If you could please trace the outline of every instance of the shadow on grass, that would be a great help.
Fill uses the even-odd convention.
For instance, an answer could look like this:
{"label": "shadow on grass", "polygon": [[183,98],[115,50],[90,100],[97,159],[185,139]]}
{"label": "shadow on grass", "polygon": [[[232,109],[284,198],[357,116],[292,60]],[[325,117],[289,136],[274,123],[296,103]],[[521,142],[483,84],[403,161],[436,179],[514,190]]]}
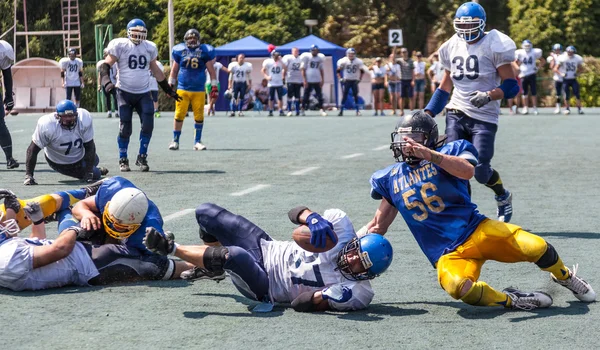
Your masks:
{"label": "shadow on grass", "polygon": [[203,311],[185,311],[183,314],[185,318],[200,319],[210,316],[239,317],[253,317],[265,318],[278,317],[282,315],[286,307],[285,305],[275,305],[273,311],[266,313],[253,313],[252,310],[259,302],[251,300],[243,296],[235,294],[213,293],[195,293],[194,295],[205,297],[214,297],[229,298],[239,303],[246,305],[249,313],[234,312],[230,313],[225,312]]}
{"label": "shadow on grass", "polygon": [[[19,297],[38,297],[46,295],[77,294],[98,291],[118,287],[141,286],[145,286],[155,288],[182,288],[187,287],[192,283],[184,280],[169,280],[167,281],[147,281],[129,282],[115,283],[111,284],[85,287],[86,286],[71,286],[33,291],[22,291],[16,292],[8,289],[0,288],[0,295],[14,296]],[[131,293],[135,293],[138,291],[132,290]]]}
{"label": "shadow on grass", "polygon": [[408,316],[414,316],[426,314],[429,311],[422,309],[401,308],[391,303],[381,303],[377,304],[371,304],[367,309],[342,313],[338,312],[334,313],[329,311],[328,314],[335,314],[339,319],[357,321],[376,321],[383,320],[385,316],[399,317]]}
{"label": "shadow on grass", "polygon": [[549,237],[570,238],[593,239],[600,239],[600,233],[592,232],[535,232],[535,234],[541,237]]}
{"label": "shadow on grass", "polygon": [[254,148],[211,148],[206,151],[213,152],[215,151],[220,152],[261,152],[270,151],[270,149]]}
{"label": "shadow on grass", "polygon": [[220,174],[224,174],[227,172],[220,170],[200,170],[196,171],[192,170],[172,170],[170,171],[166,170],[164,171],[151,171],[152,174],[162,175],[165,174],[169,175],[172,174]]}

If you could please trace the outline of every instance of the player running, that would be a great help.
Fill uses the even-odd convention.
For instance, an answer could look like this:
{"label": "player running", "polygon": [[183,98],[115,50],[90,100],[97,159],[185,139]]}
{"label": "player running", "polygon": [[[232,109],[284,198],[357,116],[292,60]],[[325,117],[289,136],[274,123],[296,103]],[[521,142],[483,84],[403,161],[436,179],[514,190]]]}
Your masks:
{"label": "player running", "polygon": [[234,105],[231,112],[231,117],[235,117],[235,109],[238,108],[238,116],[242,118],[243,114],[244,97],[252,85],[251,73],[253,68],[251,63],[245,61],[245,55],[241,53],[237,55],[236,61],[229,64],[228,68],[230,72],[228,83],[228,90],[232,91],[233,97],[233,103]]}
{"label": "player running", "polygon": [[574,46],[568,46],[566,49],[566,53],[559,57],[557,63],[553,68],[554,72],[558,74],[564,78],[565,101],[565,109],[564,114],[566,115],[570,114],[570,103],[571,89],[576,99],[576,103],[579,114],[584,114],[582,108],[579,88],[579,84],[576,77],[582,72],[583,59],[580,55],[576,54],[576,50]]}
{"label": "player running", "polygon": [[56,112],[42,116],[38,121],[32,137],[32,141],[27,150],[26,171],[24,185],[37,185],[34,174],[38,153],[43,149],[47,163],[54,170],[64,175],[80,179],[88,183],[95,182],[108,173],[106,168],[97,166],[99,161],[96,151],[92,118],[88,111],[78,107],[69,99],[58,102]]}
{"label": "player running", "polygon": [[562,45],[558,43],[553,45],[553,50],[548,57],[547,60],[549,67],[553,72],[553,78],[555,86],[556,98],[556,107],[553,114],[559,114],[561,111],[561,101],[564,92],[563,87],[563,79],[562,75],[557,72],[554,72],[554,67],[558,64],[558,60],[562,53]]}
{"label": "player running", "polygon": [[218,97],[218,82],[214,67],[215,52],[213,46],[206,44],[201,44],[201,39],[199,31],[195,29],[189,29],[184,36],[184,42],[173,47],[172,56],[172,65],[169,82],[173,87],[177,81],[177,93],[183,98],[176,102],[176,109],[174,117],[174,123],[173,140],[169,146],[169,150],[178,150],[182,126],[191,103],[195,124],[194,145],[193,149],[197,151],[206,150],[206,146],[201,142],[203,128],[205,99],[206,95],[205,88],[206,79],[204,71],[208,71],[211,81],[211,89],[210,94],[214,100]]}
{"label": "player running", "polygon": [[352,47],[346,50],[346,56],[337,62],[337,74],[343,89],[343,96],[340,111],[338,116],[343,116],[344,108],[351,88],[356,108],[356,115],[359,116],[361,115],[358,102],[358,85],[362,78],[364,73],[368,71],[362,60],[356,57],[356,52]]}
{"label": "player running", "polygon": [[410,116],[400,118],[392,135],[391,148],[397,163],[374,173],[371,179],[371,197],[381,201],[374,217],[360,232],[385,234],[399,211],[429,262],[437,269],[439,283],[449,295],[470,305],[483,306],[502,306],[507,308],[528,310],[549,307],[552,303],[552,296],[542,292],[526,293],[510,287],[500,293],[479,279],[482,266],[488,259],[505,263],[526,262],[535,263],[541,270],[550,272],[552,280],[572,291],[576,298],[584,302],[593,302],[597,296],[591,286],[577,275],[577,265],[571,270],[567,268],[552,245],[540,237],[525,231],[521,227],[490,219],[478,212],[469,192],[469,181],[476,172],[478,150],[466,140],[453,141],[443,145],[438,142],[438,132],[436,122],[426,113],[419,111]]}
{"label": "player running", "polygon": [[287,116],[292,116],[292,103],[295,107],[295,115],[299,117],[300,113],[301,90],[303,85],[303,80],[301,68],[302,66],[302,58],[299,53],[299,49],[295,47],[291,49],[291,54],[283,56],[283,61],[286,67],[287,73],[286,79],[287,83],[287,109],[288,111]]}
{"label": "player running", "polygon": [[273,116],[274,105],[275,101],[275,95],[277,94],[279,112],[279,116],[284,116],[283,107],[283,87],[285,82],[286,70],[286,66],[282,59],[278,51],[275,50],[271,52],[271,58],[264,60],[262,66],[262,71],[264,78],[268,80],[269,94],[269,100],[268,104],[269,112],[268,116]]}
{"label": "player running", "polygon": [[120,171],[129,173],[130,169],[127,151],[132,131],[132,120],[134,108],[139,115],[141,122],[139,153],[135,163],[143,173],[150,170],[147,159],[148,148],[154,127],[153,104],[150,94],[150,74],[147,70],[151,70],[159,85],[169,96],[177,101],[181,98],[169,85],[163,73],[157,65],[157,48],[153,42],[146,40],[147,30],[145,23],[139,19],[132,19],[127,26],[127,38],[112,39],[107,48],[108,55],[105,59],[105,63],[100,67],[101,83],[106,92],[110,93],[115,87],[110,79],[110,69],[114,64],[118,64],[117,98],[119,107],[120,131],[117,139],[119,150],[119,158]]}
{"label": "player running", "polygon": [[528,114],[528,107],[529,101],[528,96],[530,90],[531,92],[531,96],[532,106],[534,110],[534,114],[538,116],[537,103],[537,70],[538,72],[537,60],[540,59],[542,67],[545,63],[545,59],[544,61],[542,50],[538,48],[533,48],[531,41],[525,39],[522,43],[522,49],[516,50],[515,53],[515,59],[517,64],[519,64],[520,72],[519,76],[522,81],[523,94],[522,99],[522,114]]}
{"label": "player running", "polygon": [[68,48],[68,57],[62,58],[59,62],[61,69],[62,86],[66,89],[66,100],[72,100],[72,94],[75,93],[75,102],[78,108],[80,106],[81,92],[84,86],[83,71],[83,61],[79,58],[76,57],[77,53],[76,49],[72,48]]}
{"label": "player running", "polygon": [[338,209],[328,209],[322,217],[306,207],[298,207],[289,211],[290,221],[296,224],[306,224],[317,241],[325,242],[326,236],[339,238],[336,246],[325,253],[313,253],[303,250],[294,241],[275,241],[260,228],[242,216],[236,215],[214,204],[206,203],[196,208],[196,218],[200,227],[200,235],[205,242],[220,243],[212,246],[183,246],[151,229],[147,232],[144,242],[149,249],[159,254],[176,256],[197,266],[202,270],[215,274],[229,272],[233,283],[241,294],[253,300],[274,303],[291,303],[295,310],[303,312],[333,310],[345,311],[363,309],[371,303],[374,294],[369,281],[384,272],[392,262],[393,251],[389,242],[380,235],[368,235],[358,239],[351,222],[344,212]]}
{"label": "player running", "polygon": [[0,69],[2,73],[4,85],[4,95],[3,106],[0,106],[0,145],[5,155],[7,169],[19,168],[19,163],[12,157],[12,139],[9,131],[6,125],[5,120],[6,115],[10,113],[14,108],[13,89],[13,84],[11,67],[14,62],[14,51],[11,45],[7,42],[3,40],[0,40]]}
{"label": "player running", "polygon": [[305,53],[301,55],[302,63],[301,69],[304,85],[304,94],[302,106],[301,115],[305,117],[305,111],[309,106],[310,97],[313,90],[315,91],[321,116],[327,116],[327,113],[323,109],[323,95],[322,90],[324,83],[324,70],[325,56],[319,52],[319,49],[317,45],[311,45],[310,53]]}
{"label": "player running", "polygon": [[[449,142],[464,139],[472,143],[479,154],[478,163],[475,169],[475,179],[494,191],[497,204],[497,216],[500,221],[509,222],[513,214],[512,201],[512,194],[504,188],[498,172],[492,168],[490,163],[494,153],[494,143],[498,125],[498,118],[501,100],[513,98],[520,91],[511,64],[514,60],[516,45],[509,37],[498,31],[484,32],[486,17],[484,9],[478,3],[468,2],[458,8],[454,21],[455,35],[441,46],[438,50],[440,61],[446,70],[439,87],[434,93],[425,109],[433,117],[446,108],[446,133]],[[454,90],[450,103],[446,104],[454,85]]]}

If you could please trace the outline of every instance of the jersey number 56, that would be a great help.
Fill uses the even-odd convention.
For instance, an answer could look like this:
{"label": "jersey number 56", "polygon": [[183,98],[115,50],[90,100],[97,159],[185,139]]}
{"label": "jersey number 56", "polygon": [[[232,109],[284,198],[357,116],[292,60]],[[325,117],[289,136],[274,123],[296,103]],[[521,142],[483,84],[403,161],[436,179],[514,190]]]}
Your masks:
{"label": "jersey number 56", "polygon": [[411,216],[418,221],[423,221],[427,219],[430,211],[434,213],[440,213],[445,209],[445,205],[443,201],[439,196],[427,194],[427,190],[431,190],[433,192],[437,190],[435,184],[429,182],[422,185],[420,192],[423,201],[415,200],[410,201],[410,197],[416,194],[416,189],[410,189],[406,191],[402,194],[405,206],[408,210],[417,209],[422,213],[415,213]]}

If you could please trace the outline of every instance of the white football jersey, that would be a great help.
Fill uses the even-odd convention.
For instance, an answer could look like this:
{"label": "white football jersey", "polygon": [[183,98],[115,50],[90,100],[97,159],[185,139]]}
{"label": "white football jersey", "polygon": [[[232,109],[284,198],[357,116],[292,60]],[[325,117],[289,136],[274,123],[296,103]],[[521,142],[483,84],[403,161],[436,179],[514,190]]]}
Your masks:
{"label": "white football jersey", "polygon": [[[214,65],[216,81],[217,80],[219,80],[219,75],[220,71],[223,67],[223,65],[219,62],[214,62],[213,67]],[[210,75],[207,69],[206,69],[205,73],[206,77],[206,84],[212,83],[211,82],[211,80]]]}
{"label": "white football jersey", "polygon": [[365,71],[366,69],[362,60],[358,58],[355,58],[351,61],[347,56],[337,61],[337,67],[341,68],[343,72],[344,79],[349,80],[360,80],[361,71]]}
{"label": "white football jersey", "polygon": [[321,73],[324,69],[325,57],[324,55],[320,53],[315,56],[308,52],[301,55],[302,62],[302,66],[301,68],[305,70],[306,81],[309,83],[318,83],[322,82],[322,78]]}
{"label": "white football jersey", "polygon": [[73,285],[88,286],[88,281],[99,274],[91,258],[82,244],[77,241],[72,252],[65,258],[45,266],[33,269],[33,263],[34,247],[54,244],[52,240],[32,238],[27,239],[15,237],[0,244],[0,286],[14,291],[37,290]]}
{"label": "white football jersey", "polygon": [[141,94],[150,91],[150,76],[148,72],[150,66],[150,62],[157,59],[158,52],[156,46],[153,42],[146,40],[137,45],[127,38],[118,38],[112,40],[107,47],[109,54],[117,58],[118,76],[117,88],[130,93],[137,94]]}
{"label": "white football jersey", "polygon": [[[150,91],[158,91],[158,84],[156,79],[154,76],[154,75],[151,70],[149,70],[150,78]],[[162,63],[161,63],[157,60],[156,62],[161,71],[164,73],[164,67]]]}
{"label": "white football jersey", "polygon": [[7,42],[3,40],[0,40],[0,70],[4,70],[9,68],[10,67],[11,67],[14,62],[15,58],[13,47]]}
{"label": "white football jersey", "polygon": [[265,70],[266,74],[271,78],[268,83],[268,87],[278,87],[283,86],[284,75],[284,62],[280,59],[276,61],[271,58],[264,60],[262,66]]}
{"label": "white football jersey", "polygon": [[542,57],[542,50],[538,48],[533,48],[528,52],[523,49],[519,49],[515,51],[515,59],[520,63],[519,67],[520,71],[519,77],[525,77],[531,75],[536,74],[538,70],[536,60]]}
{"label": "white football jersey", "polygon": [[[560,54],[557,54],[551,51],[550,56],[547,57],[547,61],[552,70],[553,68],[553,63],[554,65],[558,64],[558,59],[560,56]],[[553,80],[558,82],[562,82],[563,81],[563,77],[559,74],[558,73],[554,73],[553,76]]]}
{"label": "white football jersey", "polygon": [[384,78],[387,73],[387,69],[386,66],[384,66],[378,67],[377,65],[373,65],[371,70],[370,71],[371,76],[373,79],[380,78]]}
{"label": "white football jersey", "polygon": [[460,110],[469,117],[491,123],[497,124],[500,110],[500,100],[492,101],[480,108],[473,106],[470,101],[470,94],[475,91],[490,91],[500,85],[501,81],[497,68],[503,65],[510,64],[514,61],[516,45],[512,39],[499,31],[491,30],[480,40],[474,44],[469,44],[455,34],[438,49],[440,60],[444,69],[450,71],[454,88],[452,96],[447,108]]}
{"label": "white football jersey", "polygon": [[78,87],[82,85],[80,80],[79,73],[83,68],[83,63],[80,58],[76,58],[72,60],[68,57],[63,57],[59,62],[60,67],[65,73],[65,82],[67,87]]}
{"label": "white football jersey", "polygon": [[[116,84],[117,80],[117,65],[113,65],[110,69],[110,81],[114,84]],[[103,59],[99,61],[98,61],[96,65],[97,70],[97,74],[101,73],[100,72],[100,68],[105,62],[105,60]]]}
{"label": "white football jersey", "polygon": [[230,63],[228,68],[230,71],[230,79],[234,82],[245,82],[251,79],[252,64],[248,62],[245,62],[240,66],[238,62]]}
{"label": "white football jersey", "polygon": [[575,54],[571,57],[566,53],[561,54],[558,59],[559,69],[559,73],[565,74],[564,79],[575,79],[577,76],[577,70],[579,66],[583,64],[583,59],[579,54]]}
{"label": "white football jersey", "polygon": [[443,66],[439,61],[436,61],[430,66],[429,71],[432,71],[434,75],[434,81],[440,83],[443,76],[445,70]]}
{"label": "white football jersey", "polygon": [[344,303],[328,302],[331,308],[337,310],[352,310],[363,309],[369,305],[374,295],[369,281],[349,281],[338,271],[336,262],[339,251],[350,241],[357,237],[352,224],[344,211],[337,209],[329,209],[324,212],[323,218],[331,222],[338,237],[338,244],[328,252],[322,253],[313,253],[303,250],[293,241],[261,241],[264,264],[269,278],[269,294],[273,302],[289,303],[301,294],[308,291],[318,291],[336,285],[341,285],[352,290],[352,298]]}
{"label": "white football jersey", "polygon": [[86,109],[79,108],[78,111],[77,123],[73,130],[66,130],[59,124],[59,120],[55,117],[55,113],[45,115],[39,118],[36,128],[32,136],[32,141],[39,147],[44,150],[46,156],[55,163],[60,164],[74,164],[83,158],[85,154],[85,150],[83,144],[92,140],[94,136],[92,117]]}
{"label": "white football jersey", "polygon": [[301,74],[302,60],[303,60],[301,56],[296,57],[290,54],[283,57],[283,61],[287,69],[286,81],[289,83],[303,83],[302,72]]}

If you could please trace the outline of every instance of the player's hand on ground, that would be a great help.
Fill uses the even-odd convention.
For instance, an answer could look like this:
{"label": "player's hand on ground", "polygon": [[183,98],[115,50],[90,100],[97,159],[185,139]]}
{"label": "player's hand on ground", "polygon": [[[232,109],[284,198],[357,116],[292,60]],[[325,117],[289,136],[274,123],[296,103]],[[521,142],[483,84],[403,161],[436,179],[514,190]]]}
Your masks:
{"label": "player's hand on ground", "polygon": [[306,221],[307,225],[310,229],[311,235],[310,243],[317,248],[324,248],[326,245],[326,240],[328,236],[333,242],[337,243],[337,237],[333,230],[333,225],[318,214],[313,212],[307,217]]}
{"label": "player's hand on ground", "polygon": [[491,101],[491,98],[487,92],[477,91],[474,92],[470,94],[470,101],[472,105],[478,108],[480,108],[484,106]]}
{"label": "player's hand on ground", "polygon": [[172,238],[173,236],[166,237],[154,228],[149,226],[146,230],[146,234],[143,240],[144,245],[152,252],[161,255],[168,255],[173,252],[175,247],[175,243]]}
{"label": "player's hand on ground", "polygon": [[31,201],[33,202],[28,202],[24,208],[23,206],[23,210],[28,219],[32,221],[36,225],[40,223],[44,220],[44,215],[41,207],[39,202]]}
{"label": "player's hand on ground", "polygon": [[430,160],[431,158],[431,150],[427,147],[415,141],[411,138],[406,136],[402,138],[407,142],[402,145],[402,150],[406,155],[421,159]]}
{"label": "player's hand on ground", "polygon": [[94,214],[90,212],[89,214],[84,215],[80,221],[80,226],[86,230],[90,230],[90,231],[99,229],[101,226],[100,218],[99,218]]}
{"label": "player's hand on ground", "polygon": [[24,185],[29,186],[34,185],[38,185],[38,184],[32,175],[27,175],[25,176]]}

